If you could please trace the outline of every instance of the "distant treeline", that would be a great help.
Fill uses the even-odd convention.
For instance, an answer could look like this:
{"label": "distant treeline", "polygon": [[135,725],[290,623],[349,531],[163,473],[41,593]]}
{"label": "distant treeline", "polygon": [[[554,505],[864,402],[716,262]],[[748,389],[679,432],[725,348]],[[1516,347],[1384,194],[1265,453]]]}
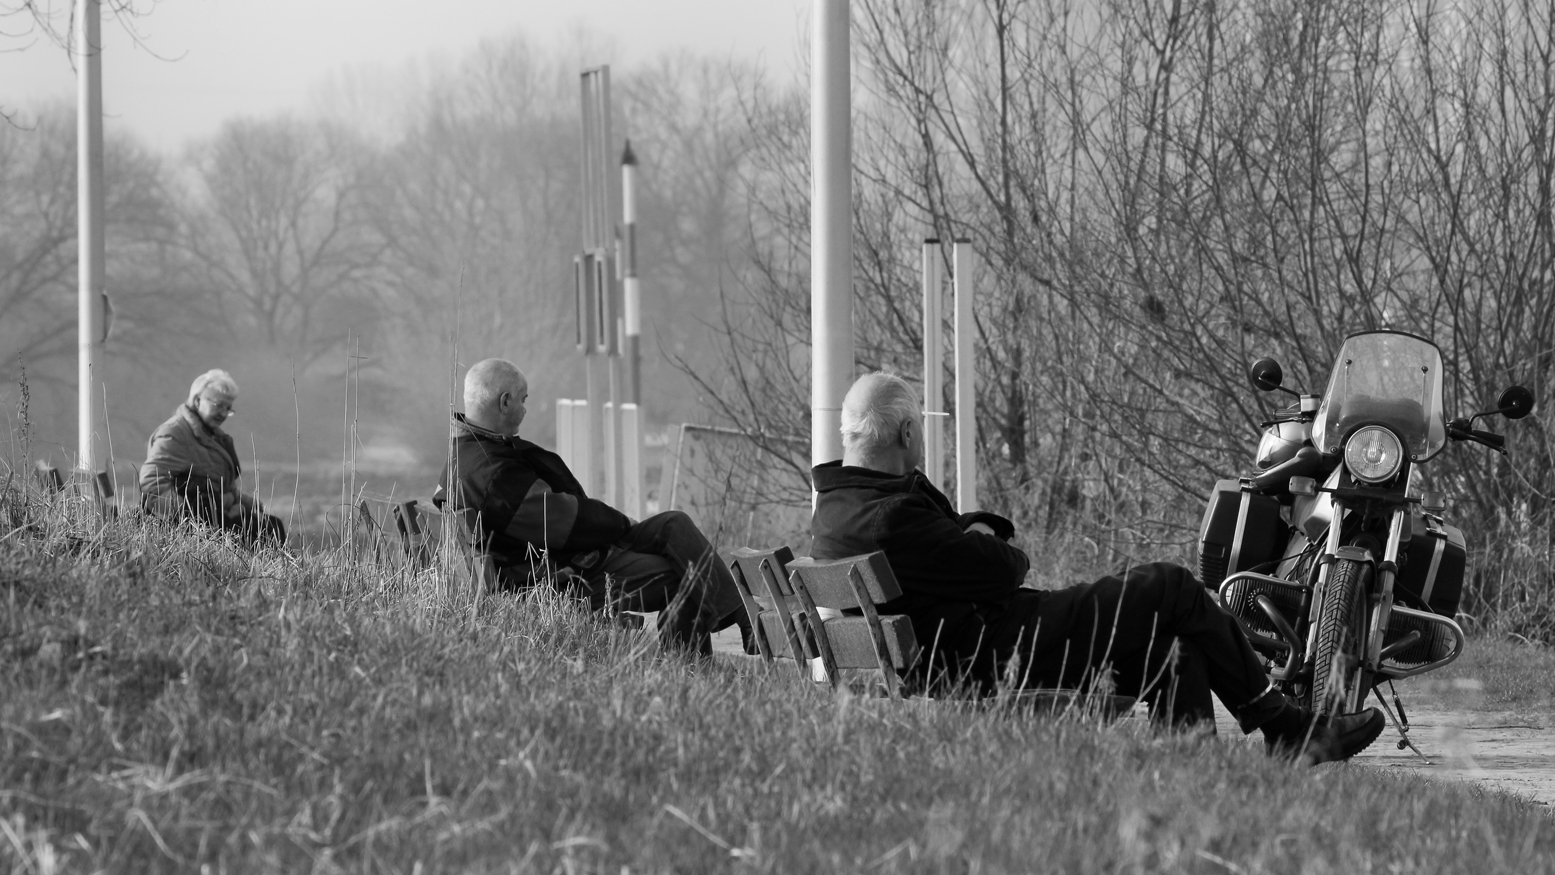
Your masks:
{"label": "distant treeline", "polygon": [[[581,247],[578,64],[516,37],[483,45],[439,72],[362,85],[330,110],[263,118],[234,115],[214,136],[173,156],[158,155],[110,122],[106,156],[108,288],[114,315],[104,382],[117,459],[140,459],[146,434],[182,399],[192,376],[214,365],[230,369],[243,387],[234,426],[240,447],[267,459],[292,459],[300,419],[304,457],[340,459],[344,427],[408,442],[423,456],[439,456],[458,366],[492,355],[511,357],[530,372],[536,437],[550,438],[552,399],[583,393],[583,365],[572,349],[572,257]],[[653,422],[696,418],[695,396],[674,361],[711,368],[704,318],[739,251],[743,221],[736,168],[743,129],[739,95],[758,84],[753,70],[689,56],[669,56],[615,75],[615,152],[629,136],[641,164],[638,238],[644,295],[644,393]],[[29,382],[32,453],[62,460],[74,450],[77,245],[74,107],[62,105],[0,123],[0,394],[12,423],[0,451],[17,452],[21,369]]]}

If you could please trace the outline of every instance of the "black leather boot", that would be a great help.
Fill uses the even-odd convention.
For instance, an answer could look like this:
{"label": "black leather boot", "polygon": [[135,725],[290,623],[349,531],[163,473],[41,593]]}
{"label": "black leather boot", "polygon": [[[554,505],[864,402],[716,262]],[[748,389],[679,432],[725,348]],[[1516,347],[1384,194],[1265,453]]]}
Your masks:
{"label": "black leather boot", "polygon": [[1380,709],[1370,708],[1351,714],[1334,716],[1325,721],[1315,721],[1308,710],[1290,703],[1285,710],[1261,727],[1265,732],[1267,748],[1271,755],[1301,760],[1310,765],[1347,760],[1370,745],[1386,728],[1386,720]]}

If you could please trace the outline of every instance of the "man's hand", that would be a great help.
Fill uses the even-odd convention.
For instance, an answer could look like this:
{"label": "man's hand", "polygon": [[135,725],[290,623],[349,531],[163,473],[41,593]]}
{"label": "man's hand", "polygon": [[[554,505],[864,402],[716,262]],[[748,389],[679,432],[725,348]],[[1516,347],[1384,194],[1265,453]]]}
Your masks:
{"label": "man's hand", "polygon": [[995,533],[991,527],[984,523],[980,522],[975,522],[967,527],[966,531],[980,533],[992,536],[995,536]]}

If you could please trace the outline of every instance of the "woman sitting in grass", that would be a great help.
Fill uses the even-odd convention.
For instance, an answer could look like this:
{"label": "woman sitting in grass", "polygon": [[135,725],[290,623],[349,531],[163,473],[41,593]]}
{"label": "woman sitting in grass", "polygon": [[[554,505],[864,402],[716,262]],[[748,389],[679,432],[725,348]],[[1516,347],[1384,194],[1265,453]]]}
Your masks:
{"label": "woman sitting in grass", "polygon": [[211,526],[236,532],[248,544],[264,541],[282,545],[286,538],[285,529],[279,518],[264,513],[261,502],[237,489],[241,466],[231,438],[220,427],[233,413],[233,405],[239,389],[234,379],[225,370],[213,369],[194,379],[188,399],[152,434],[139,478],[143,509],[153,516],[170,521],[195,520]]}

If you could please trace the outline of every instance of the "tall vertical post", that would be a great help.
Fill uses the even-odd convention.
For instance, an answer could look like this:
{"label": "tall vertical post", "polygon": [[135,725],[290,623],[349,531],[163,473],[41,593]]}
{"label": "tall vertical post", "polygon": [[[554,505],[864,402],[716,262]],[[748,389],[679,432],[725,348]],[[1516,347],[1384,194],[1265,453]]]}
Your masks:
{"label": "tall vertical post", "polygon": [[633,519],[643,519],[642,438],[640,406],[632,403],[622,404],[622,441],[624,457],[624,469],[626,474],[622,504],[619,509]]}
{"label": "tall vertical post", "polygon": [[[564,452],[567,464],[585,491],[595,492],[594,472],[594,446],[598,444],[590,430],[593,413],[590,408],[597,395],[595,383],[593,347],[593,329],[595,304],[593,255],[585,252],[574,258],[574,297],[576,320],[575,348],[584,356],[586,383],[585,398],[581,400],[557,399],[557,425],[558,445],[568,447]],[[561,424],[563,415],[568,419],[566,425]],[[567,442],[562,444],[564,427]]]}
{"label": "tall vertical post", "polygon": [[966,513],[977,509],[977,493],[975,375],[973,298],[975,282],[975,255],[970,240],[958,239],[953,244],[952,267],[954,278],[955,317],[955,359],[957,508],[959,512]]}
{"label": "tall vertical post", "polygon": [[811,243],[812,327],[812,463],[818,464],[841,458],[840,417],[841,402],[852,381],[854,364],[851,273],[852,267],[850,0],[815,0],[813,17],[811,135],[812,186]]}
{"label": "tall vertical post", "polygon": [[620,422],[620,394],[618,316],[620,310],[615,260],[615,222],[618,215],[619,177],[615,174],[610,122],[611,111],[609,66],[605,65],[582,72],[582,125],[583,237],[585,266],[591,266],[593,302],[588,323],[589,340],[585,354],[591,455],[598,463],[585,489],[619,508],[620,498],[621,447],[618,437]]}
{"label": "tall vertical post", "polygon": [[637,270],[636,220],[637,216],[636,187],[637,161],[628,140],[625,145],[621,160],[622,196],[622,246],[624,333],[624,347],[622,354],[626,364],[628,397],[630,403],[641,405],[639,337],[641,332],[640,297]]}
{"label": "tall vertical post", "polygon": [[100,393],[98,379],[104,327],[105,259],[104,226],[101,39],[100,34],[100,0],[78,0],[76,44],[78,71],[78,452],[77,469],[84,485],[91,481],[105,457],[100,451]]}
{"label": "tall vertical post", "polygon": [[606,358],[609,368],[609,401],[606,407],[606,481],[605,500],[613,507],[624,512],[625,488],[624,466],[625,452],[623,443],[622,360],[620,354],[612,354]]}
{"label": "tall vertical post", "polygon": [[939,240],[935,238],[924,239],[922,251],[923,337],[923,411],[924,451],[923,470],[929,481],[937,488],[943,489],[944,469],[944,430],[943,355],[944,351],[942,295],[943,281],[943,264]]}

